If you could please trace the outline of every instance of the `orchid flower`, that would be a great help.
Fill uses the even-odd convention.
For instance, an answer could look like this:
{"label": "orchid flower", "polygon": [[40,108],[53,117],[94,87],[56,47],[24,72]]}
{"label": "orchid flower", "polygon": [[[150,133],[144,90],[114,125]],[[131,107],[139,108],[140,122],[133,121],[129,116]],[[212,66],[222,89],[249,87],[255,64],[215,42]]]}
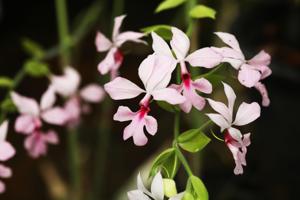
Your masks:
{"label": "orchid flower", "polygon": [[[160,172],[158,172],[153,179],[151,186],[151,192],[147,190],[143,183],[140,173],[137,178],[137,185],[138,189],[136,190],[130,191],[127,193],[128,197],[129,200],[151,200],[150,197],[154,200],[164,200],[164,189],[163,180],[162,176]],[[180,193],[168,199],[171,200],[180,200],[183,198],[184,194],[185,193]]]}
{"label": "orchid flower", "polygon": [[[8,142],[7,143],[6,138],[8,130],[8,122],[6,119],[0,126],[0,161],[6,161],[11,158],[15,155],[15,150],[13,146]],[[10,178],[12,175],[12,170],[8,167],[2,164],[0,164],[0,178]],[[6,192],[5,191],[5,185],[0,179],[0,193]]]}
{"label": "orchid flower", "polygon": [[128,80],[119,76],[104,86],[106,91],[114,100],[131,99],[145,92],[145,95],[140,102],[140,110],[137,112],[132,112],[128,107],[120,106],[117,112],[114,116],[114,120],[123,122],[131,120],[131,122],[124,130],[123,139],[126,140],[132,136],[136,146],[142,146],[146,144],[148,140],[144,133],[144,126],[151,135],[155,135],[157,131],[157,120],[151,116],[147,116],[150,110],[149,106],[151,98],[160,101],[165,101],[173,105],[182,103],[186,100],[174,88],[167,88],[170,81],[172,72],[176,66],[174,62],[165,56],[160,56],[150,55],[139,65],[139,76],[143,83],[145,88],[145,90]]}
{"label": "orchid flower", "polygon": [[65,104],[64,109],[65,114],[68,116],[67,123],[70,126],[75,126],[79,123],[80,119],[81,113],[85,111],[81,105],[82,101],[90,103],[97,103],[103,100],[104,96],[105,96],[104,92],[102,88],[96,84],[90,84],[86,86],[80,90],[78,89],[81,81],[81,78],[78,72],[74,68],[70,67],[66,67],[63,75],[59,76],[51,76],[51,84],[55,91],[56,92],[61,95],[68,98]]}
{"label": "orchid flower", "polygon": [[[51,134],[49,137],[48,133],[44,134],[41,130],[42,124],[42,120],[50,124],[57,125],[63,125],[66,123],[67,117],[63,108],[57,107],[53,107],[56,99],[53,87],[49,86],[46,92],[42,96],[41,101],[39,106],[35,99],[22,96],[15,92],[12,92],[11,95],[12,99],[18,110],[22,114],[16,119],[15,126],[15,131],[24,134],[28,135],[24,143],[25,147],[33,158],[36,158],[40,155],[44,155],[46,152],[45,148],[46,142],[41,146],[42,141],[49,141],[49,143],[54,144],[58,143],[58,139],[55,132],[51,130]],[[54,142],[53,141],[54,139],[47,139],[48,137],[55,138]]]}
{"label": "orchid flower", "polygon": [[186,34],[173,26],[172,31],[173,35],[170,44],[174,53],[176,57],[175,58],[173,54],[167,43],[159,36],[153,32],[152,34],[153,42],[152,48],[156,54],[160,55],[164,55],[170,58],[175,62],[180,64],[181,70],[181,75],[182,83],[179,85],[172,85],[172,87],[177,89],[180,93],[181,91],[186,98],[186,101],[182,104],[180,104],[181,109],[188,114],[193,106],[198,110],[202,110],[205,105],[205,99],[197,94],[196,90],[205,93],[212,93],[212,86],[209,81],[204,78],[196,79],[198,80],[193,81],[189,72],[186,67],[186,61],[192,66],[210,68],[214,67],[220,63],[222,57],[217,53],[210,48],[204,48],[197,50],[189,55],[187,55],[190,47],[190,43],[189,39]]}
{"label": "orchid flower", "polygon": [[243,173],[243,169],[242,165],[246,166],[246,162],[245,158],[247,150],[247,148],[250,144],[250,133],[242,135],[239,129],[232,127],[235,126],[242,126],[250,123],[257,119],[260,115],[261,110],[259,104],[255,102],[249,104],[244,102],[238,108],[235,120],[233,120],[233,109],[236,97],[235,93],[231,87],[225,83],[223,83],[225,92],[228,102],[228,106],[221,102],[215,101],[211,99],[208,99],[209,104],[215,111],[220,114],[206,114],[210,119],[221,128],[221,132],[225,131],[225,142],[227,146],[231,152],[235,161],[235,167],[234,171],[235,175]]}
{"label": "orchid flower", "polygon": [[261,83],[261,81],[271,75],[272,71],[268,66],[270,64],[271,58],[269,54],[262,50],[255,56],[251,60],[246,60],[244,55],[241,50],[238,42],[235,36],[229,33],[217,32],[216,34],[223,42],[230,47],[212,48],[217,52],[223,57],[221,62],[227,62],[231,64],[236,70],[239,70],[238,79],[241,84],[249,88],[254,87],[259,91],[262,97],[262,106],[269,106],[270,102],[267,91],[265,85]]}
{"label": "orchid flower", "polygon": [[111,79],[114,79],[118,74],[118,70],[121,65],[123,61],[124,56],[120,49],[120,48],[124,42],[129,41],[141,43],[146,43],[143,41],[139,39],[144,36],[144,34],[138,32],[128,31],[120,33],[120,28],[123,21],[126,16],[127,15],[122,15],[115,18],[112,36],[112,41],[105,37],[105,35],[100,32],[97,33],[96,37],[95,42],[97,49],[98,52],[104,52],[109,51],[104,59],[104,60],[99,63],[98,68],[99,72],[103,75],[103,74],[107,74],[109,71],[111,74]]}

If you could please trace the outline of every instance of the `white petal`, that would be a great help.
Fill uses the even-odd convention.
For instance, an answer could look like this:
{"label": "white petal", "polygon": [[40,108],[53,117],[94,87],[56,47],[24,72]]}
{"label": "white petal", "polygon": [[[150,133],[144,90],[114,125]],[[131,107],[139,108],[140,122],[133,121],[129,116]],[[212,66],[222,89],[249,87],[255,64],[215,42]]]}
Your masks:
{"label": "white petal", "polygon": [[120,34],[120,28],[124,19],[126,16],[127,15],[123,15],[116,17],[114,20],[113,35],[112,34],[113,41],[115,41],[117,36]]}
{"label": "white petal", "polygon": [[226,44],[235,50],[241,52],[241,50],[239,44],[239,43],[234,35],[228,33],[222,32],[215,32],[216,35]]}
{"label": "white petal", "polygon": [[140,172],[137,177],[137,186],[139,190],[149,195],[151,195],[151,193],[145,188]]}
{"label": "white petal", "polygon": [[80,91],[80,96],[86,101],[88,102],[95,103],[99,102],[104,98],[105,94],[104,90],[99,85],[95,84],[90,84],[86,86]]}
{"label": "white petal", "polygon": [[184,33],[180,30],[178,28],[172,27],[171,32],[172,30],[173,35],[171,40],[170,42],[172,49],[174,52],[178,60],[183,60],[186,56],[188,52],[190,47],[190,43],[189,39],[185,33]]}
{"label": "white petal", "polygon": [[222,115],[218,114],[206,114],[211,120],[221,128],[221,132],[225,129],[230,127],[230,125]]}
{"label": "white petal", "polygon": [[187,57],[185,60],[195,67],[201,67],[210,68],[214,67],[219,64],[222,61],[223,57],[219,54],[211,49],[212,48],[203,48],[198,50],[197,50],[189,55]]}
{"label": "white petal", "polygon": [[169,57],[174,58],[169,46],[168,45],[161,37],[154,32],[151,33],[151,34],[153,41],[152,47],[154,51],[157,55],[164,55]]}
{"label": "white petal", "polygon": [[5,122],[4,120],[0,126],[0,144],[1,142],[6,140],[6,138],[8,130],[8,124],[9,124],[8,120],[5,120]]}
{"label": "white petal", "polygon": [[142,61],[138,69],[138,74],[144,85],[145,86],[146,86],[149,79],[150,78],[155,66],[155,60],[156,56],[153,54],[148,56],[147,57],[147,58]]}
{"label": "white petal", "polygon": [[155,200],[163,200],[164,198],[164,192],[163,181],[162,176],[160,172],[158,172],[153,179],[151,186],[151,192]]}
{"label": "white petal", "polygon": [[111,41],[103,34],[101,32],[97,32],[95,42],[96,47],[98,52],[104,52],[108,50],[109,50],[112,45]]}
{"label": "white petal", "polygon": [[239,82],[243,85],[249,88],[254,87],[259,81],[261,77],[261,76],[260,72],[254,69],[251,69],[250,65],[244,64],[239,72],[238,77]]}
{"label": "white petal", "polygon": [[184,103],[184,102],[186,99],[185,97],[180,94],[177,90],[170,88],[165,88],[157,90],[156,90],[152,92],[153,98],[156,100],[161,101],[165,101],[169,103],[174,105]]}
{"label": "white petal", "polygon": [[116,113],[115,114],[114,113],[113,120],[122,122],[131,120],[135,117],[136,113],[132,112],[128,107],[124,106],[119,106],[119,107]]}
{"label": "white petal", "polygon": [[238,126],[242,126],[248,124],[257,119],[260,115],[261,109],[258,103],[254,102],[250,104],[243,102],[238,109],[235,120],[233,124]]}
{"label": "white petal", "polygon": [[134,190],[127,193],[127,195],[129,200],[151,200],[150,198],[141,191],[139,190]]}
{"label": "white petal", "polygon": [[68,119],[68,115],[66,111],[63,109],[58,107],[54,107],[52,108],[47,110],[43,112],[42,112],[41,116],[43,119],[45,121],[50,124],[59,125],[64,125]]}
{"label": "white petal", "polygon": [[228,106],[230,113],[231,117],[232,116],[234,104],[235,103],[236,95],[233,89],[227,84],[223,82],[222,82],[224,87],[224,91],[228,101]]}
{"label": "white petal", "polygon": [[39,108],[38,103],[34,99],[23,96],[18,94],[19,93],[13,92],[11,94],[12,100],[15,105],[18,109],[19,112],[23,114],[27,114],[35,116],[39,115]]}
{"label": "white petal", "polygon": [[117,100],[128,99],[133,98],[144,92],[144,90],[143,90],[137,86],[137,85],[126,79],[121,77],[117,77],[112,81],[104,85],[105,91],[110,95],[112,99]]}
{"label": "white petal", "polygon": [[232,122],[232,117],[230,111],[226,105],[224,103],[212,100],[213,99],[207,99],[210,105],[214,110],[220,114],[230,123]]}
{"label": "white petal", "polygon": [[158,126],[157,121],[154,117],[150,116],[145,116],[145,124],[146,130],[150,133],[148,134],[155,135],[156,133],[158,128],[157,128]]}
{"label": "white petal", "polygon": [[53,106],[56,100],[55,92],[53,87],[50,85],[45,93],[42,95],[40,105],[41,110],[45,110],[48,109]]}
{"label": "white petal", "polygon": [[124,32],[118,35],[115,42],[116,46],[120,47],[122,44],[128,41],[140,43],[145,43],[146,45],[146,42],[145,42],[139,38],[143,38],[141,37],[145,36],[145,34],[137,32],[129,31],[125,31],[127,32]]}

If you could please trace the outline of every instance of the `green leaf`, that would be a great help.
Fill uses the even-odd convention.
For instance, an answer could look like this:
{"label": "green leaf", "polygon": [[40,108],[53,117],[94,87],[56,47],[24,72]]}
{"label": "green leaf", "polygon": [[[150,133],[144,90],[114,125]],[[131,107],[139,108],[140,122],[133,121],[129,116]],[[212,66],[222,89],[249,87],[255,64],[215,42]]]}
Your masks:
{"label": "green leaf", "polygon": [[170,198],[171,197],[176,195],[177,193],[176,184],[174,180],[172,179],[163,179],[164,192],[165,196]]}
{"label": "green leaf", "polygon": [[3,88],[11,88],[13,85],[13,80],[7,77],[0,77],[0,87]]}
{"label": "green leaf", "polygon": [[205,135],[201,130],[202,129],[191,129],[187,131],[186,131],[180,135],[179,136],[177,140],[178,140],[178,144],[179,144],[181,148],[185,150],[193,153],[197,152],[201,150],[211,141],[210,138]]}
{"label": "green leaf", "polygon": [[12,100],[10,99],[12,98],[8,98],[4,99],[1,103],[1,109],[6,112],[9,113],[16,112],[17,110],[17,109]]}
{"label": "green leaf", "polygon": [[189,15],[190,17],[195,18],[210,18],[215,19],[216,11],[212,8],[208,7],[204,5],[198,5],[196,6],[190,10]]}
{"label": "green leaf", "polygon": [[193,193],[196,194],[193,196],[197,198],[196,199],[206,200],[210,199],[209,198],[208,192],[203,182],[198,177],[194,176],[190,176],[189,180],[192,186]]}
{"label": "green leaf", "polygon": [[159,4],[155,11],[155,13],[158,13],[162,11],[174,8],[184,3],[187,0],[165,0]]}
{"label": "green leaf", "polygon": [[195,200],[195,199],[191,193],[186,191],[184,194],[183,199],[181,200]]}
{"label": "green leaf", "polygon": [[45,51],[43,49],[39,44],[32,40],[27,38],[26,38],[22,40],[22,45],[25,52],[26,52],[30,55],[36,58],[40,58],[44,56],[45,55]]}
{"label": "green leaf", "polygon": [[145,33],[146,34],[151,34],[149,33],[154,32],[156,33],[163,38],[167,40],[170,40],[172,38],[171,27],[172,26],[166,25],[154,25],[152,26],[146,27],[141,29],[141,31]]}
{"label": "green leaf", "polygon": [[157,105],[163,109],[169,112],[176,113],[174,112],[180,111],[180,108],[177,106],[172,105],[164,101],[156,101]]}
{"label": "green leaf", "polygon": [[45,63],[44,63],[34,60],[30,60],[26,62],[25,63],[24,65],[26,73],[31,76],[36,77],[41,77],[49,75],[50,71],[49,72],[48,65]]}
{"label": "green leaf", "polygon": [[178,159],[174,148],[169,148],[161,153],[154,161],[149,174],[150,177],[154,176],[158,171],[161,171],[163,173],[164,177],[171,178],[173,178],[176,174],[180,164],[178,161]]}

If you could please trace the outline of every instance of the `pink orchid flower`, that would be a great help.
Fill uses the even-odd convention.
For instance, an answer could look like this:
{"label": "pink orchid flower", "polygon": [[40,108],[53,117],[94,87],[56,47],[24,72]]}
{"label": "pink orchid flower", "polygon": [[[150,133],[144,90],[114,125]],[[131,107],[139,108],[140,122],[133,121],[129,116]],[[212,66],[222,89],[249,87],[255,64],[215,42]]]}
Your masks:
{"label": "pink orchid flower", "polygon": [[[7,143],[6,138],[8,130],[8,122],[6,119],[0,126],[0,161],[6,161],[11,158],[15,155],[15,150],[13,146],[8,142]],[[10,168],[2,164],[0,164],[0,178],[9,178],[12,176],[12,172]],[[0,179],[0,193],[6,192],[5,191],[5,184]]]}
{"label": "pink orchid flower", "polygon": [[[50,124],[57,125],[64,125],[67,121],[67,116],[63,108],[57,107],[53,107],[56,99],[53,87],[49,86],[46,92],[42,96],[41,101],[39,106],[35,99],[22,96],[15,92],[12,92],[11,95],[12,99],[18,110],[22,114],[16,119],[15,126],[15,130],[20,133],[28,135],[24,143],[25,148],[28,150],[30,156],[35,158],[46,153],[44,145],[41,145],[42,141],[49,137],[48,134],[41,131],[42,125],[42,120]],[[55,132],[51,131],[52,138],[57,137]],[[56,139],[56,142],[48,142],[54,144],[58,143],[58,139]]]}
{"label": "pink orchid flower", "polygon": [[120,106],[117,112],[114,116],[114,120],[123,122],[131,120],[131,123],[125,128],[123,136],[124,140],[133,137],[135,145],[142,146],[146,144],[148,140],[143,131],[145,125],[147,131],[152,135],[155,135],[157,131],[157,123],[156,119],[148,115],[150,110],[149,105],[152,98],[159,101],[165,101],[173,105],[183,103],[186,99],[178,92],[172,88],[167,88],[170,81],[172,72],[177,65],[172,60],[165,56],[150,55],[139,65],[139,76],[143,83],[145,88],[145,90],[128,80],[119,76],[104,86],[107,93],[115,100],[130,99],[136,97],[142,93],[146,93],[142,100],[140,102],[140,110],[137,112],[132,112],[128,107]]}
{"label": "pink orchid flower", "polygon": [[111,74],[111,79],[115,78],[118,74],[118,70],[121,65],[123,61],[124,56],[120,49],[120,48],[124,42],[129,41],[141,43],[146,43],[143,41],[139,39],[144,36],[144,34],[138,32],[128,31],[120,33],[120,28],[123,21],[126,16],[122,15],[115,18],[115,21],[113,29],[112,37],[112,41],[105,37],[105,35],[100,32],[97,33],[95,42],[97,49],[98,52],[104,52],[109,51],[104,59],[104,60],[99,63],[98,68],[99,72],[103,75],[103,74],[107,74],[109,71]]}
{"label": "pink orchid flower", "polygon": [[179,63],[181,68],[181,74],[182,84],[178,85],[172,85],[172,87],[177,89],[180,93],[181,91],[186,98],[186,101],[182,104],[180,104],[181,109],[188,114],[193,106],[198,110],[202,110],[205,105],[205,99],[197,94],[196,90],[206,93],[212,93],[212,86],[209,81],[204,78],[198,79],[194,81],[191,79],[191,75],[188,71],[186,67],[186,62],[188,62],[191,66],[198,67],[212,68],[219,64],[222,58],[221,56],[210,48],[203,48],[196,51],[187,56],[190,47],[190,43],[189,39],[186,34],[173,26],[172,31],[173,35],[170,44],[174,53],[176,57],[175,58],[168,44],[159,36],[153,32],[152,34],[153,42],[152,48],[156,54],[160,55],[164,55],[175,61],[173,62]]}
{"label": "pink orchid flower", "polygon": [[265,85],[261,83],[261,81],[271,75],[272,71],[268,66],[271,62],[271,58],[269,54],[262,50],[255,56],[251,60],[246,60],[244,55],[241,50],[238,42],[235,36],[229,33],[217,32],[216,34],[223,42],[230,47],[212,48],[217,52],[223,57],[222,62],[227,62],[231,64],[235,69],[239,70],[238,79],[241,84],[249,88],[254,87],[259,91],[262,97],[262,106],[269,106],[270,102],[267,91]]}
{"label": "pink orchid flower", "polygon": [[[90,84],[86,86],[80,90],[78,89],[81,81],[81,78],[78,72],[74,68],[70,67],[66,67],[63,75],[59,76],[51,76],[51,84],[55,91],[56,92],[61,95],[68,98],[66,102],[64,107],[64,111],[67,116],[67,124],[72,127],[76,126],[80,121],[80,117],[82,112],[90,109],[84,109],[81,105],[82,101],[90,103],[97,103],[103,100],[105,96],[104,90],[96,84]],[[88,106],[86,104],[85,108]]]}
{"label": "pink orchid flower", "polygon": [[220,114],[206,114],[210,119],[221,128],[221,132],[225,131],[225,142],[227,146],[231,152],[235,161],[235,165],[234,174],[243,174],[243,165],[246,166],[246,162],[245,158],[247,150],[247,148],[250,144],[250,133],[242,135],[240,131],[232,126],[242,126],[250,123],[257,119],[260,115],[260,107],[258,103],[254,102],[250,104],[244,102],[239,106],[234,122],[233,119],[233,109],[236,97],[235,93],[231,87],[225,83],[223,83],[226,96],[228,100],[228,106],[221,102],[215,101],[211,99],[208,99],[209,104],[215,111]]}

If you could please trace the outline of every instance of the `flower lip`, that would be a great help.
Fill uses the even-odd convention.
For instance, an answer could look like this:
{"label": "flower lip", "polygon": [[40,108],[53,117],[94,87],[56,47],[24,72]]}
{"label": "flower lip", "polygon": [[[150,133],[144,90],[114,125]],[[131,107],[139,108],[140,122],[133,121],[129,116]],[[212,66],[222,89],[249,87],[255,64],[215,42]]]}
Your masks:
{"label": "flower lip", "polygon": [[184,73],[186,74],[182,74],[181,78],[182,78],[184,86],[187,88],[190,88],[191,81],[191,77],[189,73]]}
{"label": "flower lip", "polygon": [[150,111],[150,110],[149,106],[141,105],[140,108],[138,116],[140,120],[144,118]]}
{"label": "flower lip", "polygon": [[121,63],[122,63],[122,62],[124,58],[124,54],[123,56],[122,50],[121,52],[118,48],[114,54],[114,58],[116,62]]}

